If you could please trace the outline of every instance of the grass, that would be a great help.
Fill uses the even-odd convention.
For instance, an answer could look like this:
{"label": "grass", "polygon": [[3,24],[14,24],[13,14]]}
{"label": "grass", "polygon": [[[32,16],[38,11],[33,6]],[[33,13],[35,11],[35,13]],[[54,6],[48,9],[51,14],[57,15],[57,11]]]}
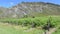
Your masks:
{"label": "grass", "polygon": [[8,24],[0,23],[0,34],[42,34],[43,31],[35,28],[36,29],[34,29],[30,31],[25,32],[27,31],[25,30],[29,28],[25,27],[24,27],[12,25]]}
{"label": "grass", "polygon": [[51,34],[60,34],[60,25],[59,25],[56,30],[56,31]]}
{"label": "grass", "polygon": [[57,29],[57,31],[52,33],[53,34],[60,34],[60,29]]}

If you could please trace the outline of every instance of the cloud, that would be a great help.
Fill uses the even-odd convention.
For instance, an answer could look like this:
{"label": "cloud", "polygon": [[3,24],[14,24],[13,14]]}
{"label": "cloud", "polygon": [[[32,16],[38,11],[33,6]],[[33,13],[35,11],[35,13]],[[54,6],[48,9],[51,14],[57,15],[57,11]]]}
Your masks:
{"label": "cloud", "polygon": [[13,5],[15,3],[11,2],[10,1],[10,5]]}

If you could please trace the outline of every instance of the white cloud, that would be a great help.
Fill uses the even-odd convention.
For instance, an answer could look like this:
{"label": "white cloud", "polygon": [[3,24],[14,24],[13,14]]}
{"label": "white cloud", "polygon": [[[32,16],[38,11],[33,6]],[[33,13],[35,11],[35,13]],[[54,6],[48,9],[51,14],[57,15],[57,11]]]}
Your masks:
{"label": "white cloud", "polygon": [[10,1],[10,5],[13,5],[15,3],[11,2]]}

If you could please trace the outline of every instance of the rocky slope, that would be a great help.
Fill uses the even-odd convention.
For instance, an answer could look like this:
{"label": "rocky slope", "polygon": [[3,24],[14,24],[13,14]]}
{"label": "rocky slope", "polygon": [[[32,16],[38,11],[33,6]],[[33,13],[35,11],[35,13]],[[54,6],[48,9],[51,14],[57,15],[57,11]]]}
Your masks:
{"label": "rocky slope", "polygon": [[17,6],[13,6],[10,8],[5,8],[1,7],[0,10],[0,18],[7,18],[5,17],[12,18],[20,18],[26,16],[31,17],[35,16],[33,17],[41,16],[54,15],[60,15],[60,5],[50,3],[38,2],[22,2],[22,3],[15,5]]}

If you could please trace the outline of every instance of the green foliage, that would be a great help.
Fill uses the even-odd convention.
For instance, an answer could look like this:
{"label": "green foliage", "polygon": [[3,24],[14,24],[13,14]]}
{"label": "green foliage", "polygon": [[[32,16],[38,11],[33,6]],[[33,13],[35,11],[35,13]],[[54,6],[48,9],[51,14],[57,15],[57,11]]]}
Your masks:
{"label": "green foliage", "polygon": [[[11,19],[8,18],[4,19],[0,19],[0,22],[13,24],[18,25],[27,26],[34,26],[35,27],[39,26],[43,27],[46,23],[47,25],[47,22],[49,18],[49,16],[44,16],[46,17],[39,17],[31,18],[27,18],[17,19],[13,19],[9,18]],[[54,25],[55,27],[58,26],[60,23],[60,17],[56,17],[52,16],[51,19],[52,17],[51,24]],[[35,25],[33,25],[33,24],[34,24]]]}
{"label": "green foliage", "polygon": [[51,16],[48,20],[46,25],[42,27],[44,30],[48,30],[49,32],[49,29],[54,27],[54,26],[51,22],[52,18],[51,20]]}
{"label": "green foliage", "polygon": [[24,18],[27,18],[28,16],[29,15],[24,15],[23,19]]}

